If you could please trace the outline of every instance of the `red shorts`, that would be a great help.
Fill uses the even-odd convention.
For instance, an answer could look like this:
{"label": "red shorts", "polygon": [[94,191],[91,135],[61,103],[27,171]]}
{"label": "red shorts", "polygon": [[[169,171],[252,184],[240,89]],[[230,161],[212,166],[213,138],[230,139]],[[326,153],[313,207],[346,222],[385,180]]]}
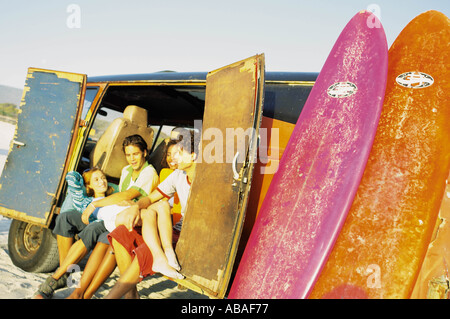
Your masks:
{"label": "red shorts", "polygon": [[[108,235],[108,239],[112,245],[112,239],[114,239],[126,249],[130,256],[137,258],[140,269],[140,275],[141,279],[153,274],[152,267],[153,260],[152,255],[148,247],[145,243],[143,239],[141,231],[141,227],[136,227],[130,232],[125,226],[121,225],[115,229]],[[180,232],[174,229],[173,230],[173,242],[174,248],[179,238]]]}

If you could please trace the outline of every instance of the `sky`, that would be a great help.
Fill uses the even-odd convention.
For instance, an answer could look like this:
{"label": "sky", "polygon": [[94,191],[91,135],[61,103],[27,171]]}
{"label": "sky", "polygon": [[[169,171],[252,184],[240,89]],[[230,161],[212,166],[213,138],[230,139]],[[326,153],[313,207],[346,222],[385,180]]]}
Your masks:
{"label": "sky", "polygon": [[0,85],[23,88],[28,67],[33,67],[86,74],[90,76],[114,74],[148,73],[169,70],[182,72],[197,71],[210,71],[254,55],[265,53],[266,71],[319,72],[341,31],[352,17],[361,10],[369,9],[380,18],[390,46],[401,31],[414,17],[428,10],[437,10],[450,17],[450,0],[286,0],[184,0],[129,0],[125,1],[109,0],[27,0],[0,0]]}

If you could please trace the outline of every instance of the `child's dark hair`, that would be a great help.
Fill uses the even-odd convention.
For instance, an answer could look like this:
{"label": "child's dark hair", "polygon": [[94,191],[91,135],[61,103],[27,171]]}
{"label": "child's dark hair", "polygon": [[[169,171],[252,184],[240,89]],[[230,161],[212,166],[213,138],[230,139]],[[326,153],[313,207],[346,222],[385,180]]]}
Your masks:
{"label": "child's dark hair", "polygon": [[180,133],[177,139],[176,138],[176,143],[184,150],[190,153],[194,153],[198,155],[199,153],[199,141],[200,143],[199,137],[195,134],[194,130],[183,129],[178,131]]}
{"label": "child's dark hair", "polygon": [[125,147],[130,145],[137,146],[142,152],[146,151],[148,157],[148,146],[145,140],[139,135],[133,135],[125,138],[123,142],[123,150],[125,153]]}
{"label": "child's dark hair", "polygon": [[170,146],[175,145],[179,142],[178,141],[177,139],[170,139],[167,143],[166,148],[165,157],[167,157],[168,150]]}

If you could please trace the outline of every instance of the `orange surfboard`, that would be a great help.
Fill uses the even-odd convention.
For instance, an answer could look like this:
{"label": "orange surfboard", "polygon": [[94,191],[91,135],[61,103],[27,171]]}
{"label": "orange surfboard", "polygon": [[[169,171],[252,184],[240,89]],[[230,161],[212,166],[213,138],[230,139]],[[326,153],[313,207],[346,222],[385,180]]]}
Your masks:
{"label": "orange surfboard", "polygon": [[442,202],[432,241],[429,246],[411,297],[414,299],[450,299],[449,287],[450,261],[450,175],[447,180],[446,190]]}
{"label": "orange surfboard", "polygon": [[442,12],[428,11],[413,19],[403,30],[390,48],[386,94],[378,129],[365,171],[355,198],[344,225],[327,263],[313,289],[310,298],[409,298],[411,294],[431,239],[444,192],[449,169],[450,155],[450,102],[448,93],[450,89],[449,55],[450,31],[449,20]]}

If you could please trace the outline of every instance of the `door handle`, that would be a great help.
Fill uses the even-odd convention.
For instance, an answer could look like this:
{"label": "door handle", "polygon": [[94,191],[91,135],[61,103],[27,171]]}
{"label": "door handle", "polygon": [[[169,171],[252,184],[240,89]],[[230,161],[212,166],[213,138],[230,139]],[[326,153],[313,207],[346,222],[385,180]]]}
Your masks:
{"label": "door handle", "polygon": [[19,141],[13,140],[12,142],[14,146],[15,144],[17,148],[23,147],[27,145],[26,144]]}
{"label": "door handle", "polygon": [[239,152],[238,151],[235,155],[232,163],[233,177],[234,180],[232,185],[235,186],[237,186],[237,182],[242,180],[242,182],[246,185],[248,180],[247,177],[242,178],[243,173],[245,164],[241,169],[241,172],[238,173],[237,168],[237,161],[239,154]]}
{"label": "door handle", "polygon": [[234,157],[232,164],[233,176],[234,180],[239,180],[240,178],[240,176],[238,172],[237,171],[236,164],[237,166],[237,161],[239,154],[239,152],[237,152]]}

